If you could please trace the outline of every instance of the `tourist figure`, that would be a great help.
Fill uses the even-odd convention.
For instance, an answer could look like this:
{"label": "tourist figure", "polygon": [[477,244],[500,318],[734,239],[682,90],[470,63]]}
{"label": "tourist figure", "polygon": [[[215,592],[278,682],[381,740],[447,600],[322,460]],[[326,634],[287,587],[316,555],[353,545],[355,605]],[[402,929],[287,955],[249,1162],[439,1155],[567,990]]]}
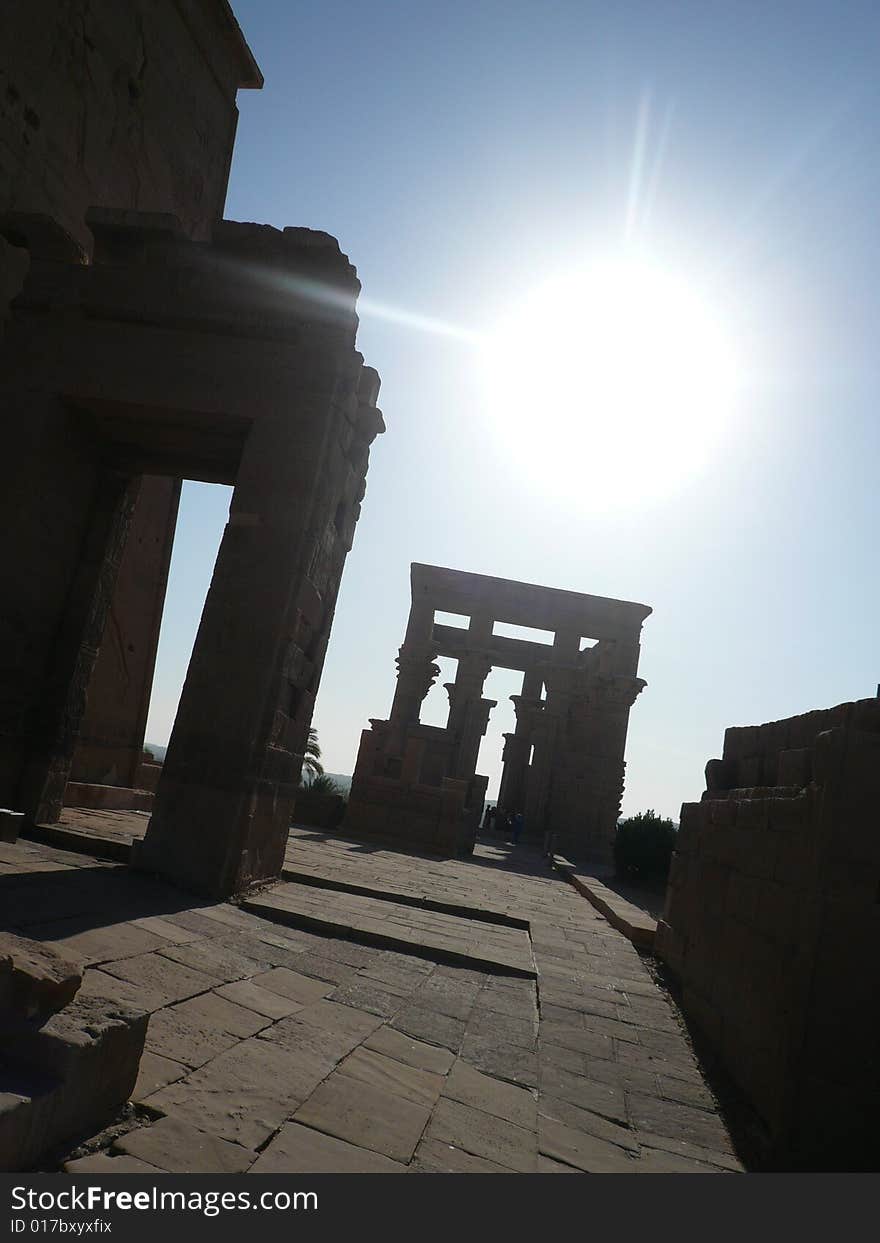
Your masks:
{"label": "tourist figure", "polygon": [[514,844],[518,843],[524,824],[524,819],[522,811],[517,811],[512,817],[511,824],[512,832],[511,839]]}
{"label": "tourist figure", "polygon": [[485,811],[483,821],[483,829],[487,831],[491,830],[495,821],[496,809],[494,805],[488,805]]}

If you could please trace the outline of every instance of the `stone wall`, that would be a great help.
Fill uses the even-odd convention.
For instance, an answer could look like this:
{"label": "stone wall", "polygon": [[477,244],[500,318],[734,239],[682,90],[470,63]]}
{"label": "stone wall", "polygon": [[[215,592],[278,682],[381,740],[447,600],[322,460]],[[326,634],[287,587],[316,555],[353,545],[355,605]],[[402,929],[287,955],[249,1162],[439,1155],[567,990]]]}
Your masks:
{"label": "stone wall", "polygon": [[206,238],[212,222],[222,216],[237,119],[235,96],[237,87],[259,87],[263,81],[225,0],[4,0],[0,14],[0,211],[42,212],[53,218],[88,252],[92,241],[84,222],[86,210],[95,204],[174,213],[190,236]]}
{"label": "stone wall", "polygon": [[[237,120],[236,93],[240,87],[260,87],[263,79],[226,0],[6,0],[0,8],[0,331],[30,261],[48,264],[116,263],[115,240],[105,227],[103,256],[90,226],[96,207],[160,213],[166,229],[192,239],[207,240],[222,216]],[[96,615],[92,638],[100,648],[73,773],[78,782],[136,786],[180,485],[179,478],[147,478],[132,487],[133,513],[128,540],[123,524],[117,535],[123,549],[116,589],[103,635]],[[12,684],[35,675],[31,655],[40,647],[59,600],[70,600],[67,552],[85,538],[93,545],[101,530],[82,524],[83,505],[101,511],[102,495],[112,504],[117,484],[91,469],[68,435],[42,460],[37,480],[21,468],[10,499],[11,522],[17,539],[23,522],[22,502],[36,486],[45,526],[39,562],[26,565],[33,589],[24,589],[13,604],[13,645],[8,651]],[[17,688],[0,708],[0,734],[28,732],[40,723],[7,707],[18,695]],[[19,412],[31,424],[39,423],[38,415]],[[25,455],[35,436],[26,429]],[[56,421],[63,426],[67,416],[59,407]],[[69,678],[62,661],[56,677]],[[7,781],[0,758],[0,787]]]}
{"label": "stone wall", "polygon": [[880,830],[880,700],[870,699],[759,726],[727,730],[722,758],[707,764],[707,789],[701,802],[683,805],[664,916],[658,927],[656,950],[680,983],[684,1010],[763,1121],[766,1164],[778,1168],[875,1169],[878,1153],[874,1120],[880,1097],[877,1033],[880,1015],[876,960],[880,942]]}

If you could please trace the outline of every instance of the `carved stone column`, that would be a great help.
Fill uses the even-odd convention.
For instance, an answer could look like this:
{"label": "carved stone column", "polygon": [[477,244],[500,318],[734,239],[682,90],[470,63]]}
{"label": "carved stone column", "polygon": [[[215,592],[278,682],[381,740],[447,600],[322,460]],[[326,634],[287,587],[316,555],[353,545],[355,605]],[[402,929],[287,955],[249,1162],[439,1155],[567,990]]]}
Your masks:
{"label": "carved stone column", "polygon": [[464,654],[459,661],[455,683],[445,684],[451,702],[447,728],[453,740],[452,776],[468,780],[474,775],[481,738],[485,734],[489,715],[496,702],[482,699],[482,689],[491,667],[491,660],[481,652]]}
{"label": "carved stone column", "polygon": [[619,815],[624,786],[624,756],[630,709],[647,683],[641,678],[622,675],[607,675],[598,677],[593,685],[592,698],[594,709],[603,719],[604,752],[606,759],[605,778],[598,793],[598,820],[603,829],[609,849],[613,846],[613,837]]}
{"label": "carved stone column", "polygon": [[453,734],[460,735],[470,704],[481,698],[484,684],[492,666],[490,659],[481,653],[467,653],[460,658],[454,683],[445,684],[450,699],[450,711],[447,727]]}
{"label": "carved stone column", "polygon": [[530,756],[537,716],[543,712],[543,701],[538,697],[523,695],[510,696],[516,715],[516,732],[504,734],[503,768],[498,803],[503,810],[512,812],[524,810]]}
{"label": "carved stone column", "polygon": [[400,727],[418,722],[421,705],[440,672],[440,668],[435,662],[436,650],[429,647],[412,647],[402,646],[396,661],[398,672],[396,689],[389,719]]}
{"label": "carved stone column", "polygon": [[[547,695],[542,714],[536,718],[533,733],[534,753],[528,784],[525,819],[527,832],[540,834],[546,830],[547,809],[553,770],[559,741],[572,697],[576,666],[564,658],[561,663],[544,666],[540,672],[547,689]],[[569,655],[570,642],[566,642],[564,649],[565,656]],[[572,653],[577,656],[576,641]]]}
{"label": "carved stone column", "polygon": [[604,863],[611,863],[624,783],[624,757],[629,711],[645,683],[642,679],[609,673],[588,676],[578,691],[570,715],[570,728],[560,742],[560,769],[551,789],[551,814],[562,851],[574,858],[583,857]]}
{"label": "carved stone column", "polygon": [[461,779],[469,779],[474,776],[482,737],[485,735],[491,711],[498,702],[481,698],[470,702],[462,728],[462,733],[457,752],[455,771],[454,775]]}

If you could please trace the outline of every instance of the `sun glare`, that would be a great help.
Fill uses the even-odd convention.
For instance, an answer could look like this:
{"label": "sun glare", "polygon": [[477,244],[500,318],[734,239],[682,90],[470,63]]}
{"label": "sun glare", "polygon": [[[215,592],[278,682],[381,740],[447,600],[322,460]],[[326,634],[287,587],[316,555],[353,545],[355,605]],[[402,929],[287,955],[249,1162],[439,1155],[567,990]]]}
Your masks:
{"label": "sun glare", "polygon": [[497,328],[486,345],[485,372],[489,401],[512,468],[527,485],[574,498],[584,508],[630,506],[674,492],[709,463],[733,406],[735,371],[730,345],[712,306],[673,274],[639,261],[594,263],[535,289]]}

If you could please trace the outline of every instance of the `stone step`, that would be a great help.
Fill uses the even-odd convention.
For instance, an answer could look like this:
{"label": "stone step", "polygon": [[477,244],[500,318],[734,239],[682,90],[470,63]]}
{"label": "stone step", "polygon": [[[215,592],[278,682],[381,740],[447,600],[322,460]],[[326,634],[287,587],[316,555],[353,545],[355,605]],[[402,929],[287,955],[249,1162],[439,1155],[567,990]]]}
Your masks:
{"label": "stone step", "polygon": [[505,908],[485,902],[478,907],[461,903],[447,902],[435,899],[424,893],[418,893],[385,886],[381,888],[329,878],[318,871],[284,866],[282,870],[282,880],[334,891],[389,901],[418,909],[428,910],[486,923],[516,928],[529,931],[529,920],[511,915]]}
{"label": "stone step", "polygon": [[21,835],[25,839],[77,853],[118,862],[127,863],[130,859],[133,837],[123,832],[116,833],[111,836],[107,831],[93,831],[61,824],[41,825],[29,826]]}
{"label": "stone step", "polygon": [[418,912],[409,905],[337,891],[317,890],[314,886],[282,882],[257,897],[246,899],[241,903],[243,909],[272,921],[426,958],[529,979],[537,978],[529,935],[522,930],[436,912]]}
{"label": "stone step", "polygon": [[658,921],[648,913],[609,889],[598,877],[582,871],[562,856],[554,856],[554,866],[584,898],[609,921],[611,925],[629,939],[634,946],[648,953],[653,951]]}

